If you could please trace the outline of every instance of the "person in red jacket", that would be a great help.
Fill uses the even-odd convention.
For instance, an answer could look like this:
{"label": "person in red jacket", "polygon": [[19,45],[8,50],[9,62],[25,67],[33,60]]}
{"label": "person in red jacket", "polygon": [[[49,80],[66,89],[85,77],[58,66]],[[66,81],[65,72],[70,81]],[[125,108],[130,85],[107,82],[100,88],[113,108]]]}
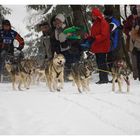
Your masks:
{"label": "person in red jacket", "polygon": [[[108,23],[105,19],[102,14],[98,8],[93,8],[92,13],[93,24],[91,28],[91,36],[93,39],[94,40],[91,46],[90,51],[94,53],[95,53],[96,57],[97,64],[99,69],[104,70],[106,71],[107,69],[107,53],[109,52],[110,48],[110,27]],[[98,80],[97,84],[102,84],[107,83],[109,82],[108,78],[108,74],[107,72],[99,71],[99,82]]]}

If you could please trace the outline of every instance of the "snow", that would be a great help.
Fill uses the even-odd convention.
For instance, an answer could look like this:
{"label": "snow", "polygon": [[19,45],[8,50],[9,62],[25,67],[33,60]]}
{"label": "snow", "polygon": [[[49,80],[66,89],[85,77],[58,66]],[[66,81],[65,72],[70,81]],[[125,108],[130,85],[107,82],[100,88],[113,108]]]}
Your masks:
{"label": "snow", "polygon": [[140,134],[140,89],[140,85],[139,81],[135,81],[131,80],[131,92],[126,94],[125,90],[125,86],[123,86],[123,93],[119,93],[118,91],[113,93],[111,90],[111,84],[97,85],[94,82],[98,80],[97,75],[93,74],[93,79],[90,86],[91,90],[88,94],[86,93],[79,94],[75,86],[74,87],[70,81],[65,83],[63,91],[58,93],[58,92],[51,93],[43,82],[38,85],[33,85],[30,90],[20,91],[13,91],[10,83],[1,83],[0,86],[1,91],[0,94],[0,134],[40,134],[103,134]]}

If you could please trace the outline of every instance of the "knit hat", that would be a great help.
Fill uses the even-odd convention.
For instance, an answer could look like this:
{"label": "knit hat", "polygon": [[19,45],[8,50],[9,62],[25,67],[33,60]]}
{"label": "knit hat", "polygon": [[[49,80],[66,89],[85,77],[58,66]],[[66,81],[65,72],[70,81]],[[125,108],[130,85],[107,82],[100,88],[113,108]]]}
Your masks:
{"label": "knit hat", "polygon": [[65,21],[65,18],[63,14],[59,14],[54,18],[57,19],[58,19],[63,22]]}
{"label": "knit hat", "polygon": [[9,20],[3,20],[2,22],[2,26],[7,25],[11,26],[11,24]]}

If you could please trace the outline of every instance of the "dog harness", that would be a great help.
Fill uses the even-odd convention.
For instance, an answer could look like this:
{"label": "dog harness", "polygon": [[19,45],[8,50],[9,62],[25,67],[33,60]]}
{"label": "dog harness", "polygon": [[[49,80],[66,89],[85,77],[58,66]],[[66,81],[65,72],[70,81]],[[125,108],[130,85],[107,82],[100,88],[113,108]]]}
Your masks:
{"label": "dog harness", "polygon": [[57,79],[60,75],[62,71],[58,72],[57,71],[53,65],[53,68],[55,71],[57,75],[56,76]]}
{"label": "dog harness", "polygon": [[118,68],[123,67],[124,67],[124,65],[123,61],[118,61],[117,60],[116,65]]}

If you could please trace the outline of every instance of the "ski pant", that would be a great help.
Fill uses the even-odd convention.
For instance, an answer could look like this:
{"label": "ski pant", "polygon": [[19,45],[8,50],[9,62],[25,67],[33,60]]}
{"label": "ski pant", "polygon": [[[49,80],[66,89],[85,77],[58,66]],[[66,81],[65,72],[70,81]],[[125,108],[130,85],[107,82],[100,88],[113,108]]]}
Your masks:
{"label": "ski pant", "polygon": [[[103,70],[107,70],[107,54],[105,53],[97,53],[95,54],[96,56],[96,60],[98,68],[98,69]],[[108,73],[107,72],[99,71],[99,80],[102,81],[108,81]]]}

